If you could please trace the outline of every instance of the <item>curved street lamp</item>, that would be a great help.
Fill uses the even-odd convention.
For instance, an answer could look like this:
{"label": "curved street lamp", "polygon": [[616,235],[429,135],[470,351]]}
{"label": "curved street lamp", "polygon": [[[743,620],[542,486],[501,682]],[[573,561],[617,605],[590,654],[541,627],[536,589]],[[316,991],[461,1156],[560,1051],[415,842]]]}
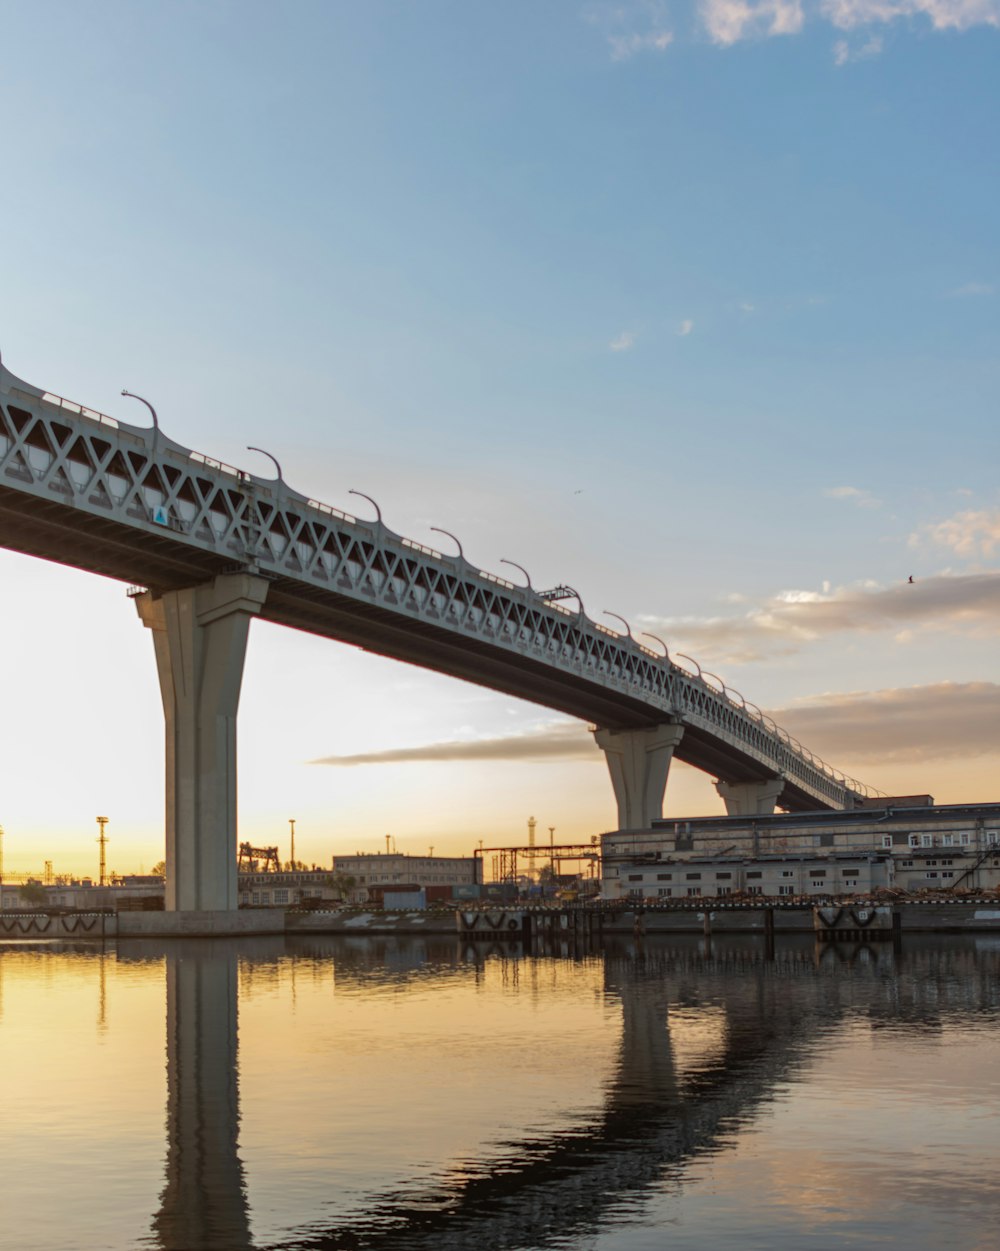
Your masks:
{"label": "curved street lamp", "polygon": [[509,565],[520,571],[525,576],[527,589],[533,590],[533,588],[530,576],[525,568],[517,563],[504,558],[500,558],[500,563]]}
{"label": "curved street lamp", "polygon": [[620,621],[625,627],[627,635],[630,640],[634,641],[630,626],[627,620],[618,614],[607,610],[602,610],[602,615],[606,615]]}
{"label": "curved street lamp", "polygon": [[154,456],[156,455],[159,433],[159,426],[158,417],[155,409],[151,403],[143,397],[131,392],[126,389],[122,389],[121,394],[123,396],[136,399],[147,407],[151,415],[153,426],[152,451]]}
{"label": "curved street lamp", "polygon": [[458,548],[458,554],[460,559],[464,560],[464,553],[461,542],[455,535],[448,531],[435,526],[429,527],[431,531],[442,534],[451,539],[455,543]]}
{"label": "curved street lamp", "polygon": [[380,527],[383,523],[382,513],[378,504],[372,497],[362,492],[353,489],[349,489],[348,494],[357,496],[364,499],[372,505],[376,511],[377,523]]}
{"label": "curved street lamp", "polygon": [[653,635],[647,632],[643,632],[641,637],[647,637],[659,643],[664,648],[664,658],[670,660],[668,646],[659,636]]}
{"label": "curved street lamp", "polygon": [[261,448],[248,446],[247,450],[253,451],[263,455],[272,461],[276,470],[276,478],[278,482],[284,482],[281,466],[276,457],[272,454]]}
{"label": "curved street lamp", "polygon": [[702,671],[700,666],[696,660],[682,653],[675,653],[679,658],[688,660],[693,664],[694,664],[697,670],[697,675],[700,680],[702,676]]}

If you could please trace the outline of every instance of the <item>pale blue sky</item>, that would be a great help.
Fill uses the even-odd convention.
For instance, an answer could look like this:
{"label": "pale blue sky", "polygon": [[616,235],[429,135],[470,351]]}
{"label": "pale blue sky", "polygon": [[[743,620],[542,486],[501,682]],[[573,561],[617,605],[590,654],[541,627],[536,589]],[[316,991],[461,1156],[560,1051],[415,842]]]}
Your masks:
{"label": "pale blue sky", "polygon": [[[153,399],[166,431],[180,442],[263,473],[247,443],[275,451],[291,484],[343,508],[351,486],[377,496],[392,527],[427,542],[430,524],[453,529],[484,568],[516,558],[543,584],[566,580],[579,587],[592,617],[613,608],[703,659],[762,706],[784,709],[822,695],[1000,681],[996,650],[998,511],[998,0],[859,0],[662,3],[25,3],[0,0],[3,195],[0,199],[0,345],[6,365],[30,381],[136,422],[143,414],[117,394],[124,385]],[[574,836],[607,828],[614,817],[602,763],[324,769],[303,760],[545,726],[547,713],[267,627],[254,633],[242,723],[244,827],[260,838],[292,807],[321,852],[380,834],[519,837],[529,810]],[[71,627],[82,656],[105,644],[135,701],[119,827],[152,848],[161,813],[158,710],[149,647],[118,588],[1,554],[3,637],[36,657],[8,704],[24,711],[58,670],[35,607],[71,598],[89,610]],[[46,814],[35,802],[25,737],[13,719],[2,744],[12,766],[0,804],[10,852],[71,823],[122,784],[99,741],[86,765],[66,760],[67,793]],[[995,798],[996,755],[957,773],[926,759],[898,776],[875,753],[848,760],[833,732],[827,758],[878,785],[935,788],[940,798]],[[818,598],[823,624],[803,626],[773,609],[790,590]],[[711,787],[690,779],[667,794],[672,810],[717,806]],[[912,572],[928,589],[911,623],[892,590]],[[67,734],[93,736],[92,720],[74,700],[59,711]],[[371,715],[349,725],[331,709],[347,694]],[[971,604],[961,574],[985,570],[987,597]],[[942,687],[939,699],[961,723],[964,694]],[[77,673],[84,706],[102,682]],[[277,700],[287,736],[269,732]]]}

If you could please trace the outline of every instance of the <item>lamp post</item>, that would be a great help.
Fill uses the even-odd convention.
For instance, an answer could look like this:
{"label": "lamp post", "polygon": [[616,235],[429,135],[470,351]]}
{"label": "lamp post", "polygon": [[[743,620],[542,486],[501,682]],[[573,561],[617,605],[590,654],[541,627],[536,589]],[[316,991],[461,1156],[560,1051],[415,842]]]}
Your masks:
{"label": "lamp post", "polygon": [[290,831],[290,845],[291,867],[294,872],[296,867],[295,848],[295,819],[289,819]]}
{"label": "lamp post", "polygon": [[109,818],[105,816],[98,816],[96,820],[99,826],[99,835],[97,841],[100,847],[99,870],[99,886],[104,887],[106,883],[106,845],[109,840],[104,829],[109,822]]}

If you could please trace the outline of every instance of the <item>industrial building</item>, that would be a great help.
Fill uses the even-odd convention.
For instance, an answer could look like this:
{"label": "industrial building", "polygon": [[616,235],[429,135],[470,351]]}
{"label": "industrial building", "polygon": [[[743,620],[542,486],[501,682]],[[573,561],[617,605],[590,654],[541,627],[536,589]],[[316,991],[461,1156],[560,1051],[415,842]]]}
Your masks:
{"label": "industrial building", "polygon": [[482,885],[481,861],[476,857],[421,856],[390,851],[335,856],[333,860],[334,875],[342,880],[351,878],[354,884],[351,891],[352,902],[380,902],[386,893],[423,890],[428,901],[441,901],[469,895],[470,889]]}
{"label": "industrial building", "polygon": [[803,896],[868,892],[881,886],[913,892],[944,889],[994,891],[1000,888],[1000,804],[935,805],[929,795],[881,800],[881,805],[849,810],[654,821],[650,829],[611,832],[602,837],[602,897],[659,900],[728,895]]}

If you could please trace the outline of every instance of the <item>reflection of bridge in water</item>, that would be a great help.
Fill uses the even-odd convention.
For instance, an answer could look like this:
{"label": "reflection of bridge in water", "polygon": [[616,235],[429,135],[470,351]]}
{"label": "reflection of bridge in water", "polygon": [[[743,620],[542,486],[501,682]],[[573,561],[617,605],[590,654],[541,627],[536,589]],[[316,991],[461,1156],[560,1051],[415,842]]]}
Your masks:
{"label": "reflection of bridge in water", "polygon": [[[392,1251],[545,1245],[552,1237],[591,1233],[623,1202],[639,1200],[685,1163],[725,1148],[809,1056],[813,1043],[852,1014],[878,1025],[933,1027],[957,1012],[995,1011],[1000,1004],[999,953],[989,973],[975,963],[971,946],[964,951],[909,945],[903,955],[863,948],[854,951],[852,977],[831,976],[844,954],[833,951],[817,959],[809,942],[781,944],[776,961],[763,960],[753,940],[734,940],[705,952],[705,943],[669,940],[639,949],[625,942],[609,944],[603,954],[605,992],[622,1003],[622,1031],[617,1063],[600,1113],[549,1138],[504,1142],[502,1157],[459,1162],[437,1181],[370,1198],[365,1217],[320,1229],[309,1218],[280,1241],[280,1247],[319,1251],[365,1248]],[[256,954],[244,944],[223,941],[166,948],[168,1007],[168,1094],[166,1183],[152,1228],[160,1251],[252,1247],[244,1177],[238,1152],[237,1027],[238,960]],[[284,954],[335,965],[338,983],[362,986],[370,980],[412,983],[466,972],[453,942],[412,942],[390,953],[373,950],[371,942],[313,938],[283,945],[261,942],[260,956]],[[671,1032],[671,1004],[706,1009],[722,1024],[711,1051],[691,1067],[679,1062]]]}

